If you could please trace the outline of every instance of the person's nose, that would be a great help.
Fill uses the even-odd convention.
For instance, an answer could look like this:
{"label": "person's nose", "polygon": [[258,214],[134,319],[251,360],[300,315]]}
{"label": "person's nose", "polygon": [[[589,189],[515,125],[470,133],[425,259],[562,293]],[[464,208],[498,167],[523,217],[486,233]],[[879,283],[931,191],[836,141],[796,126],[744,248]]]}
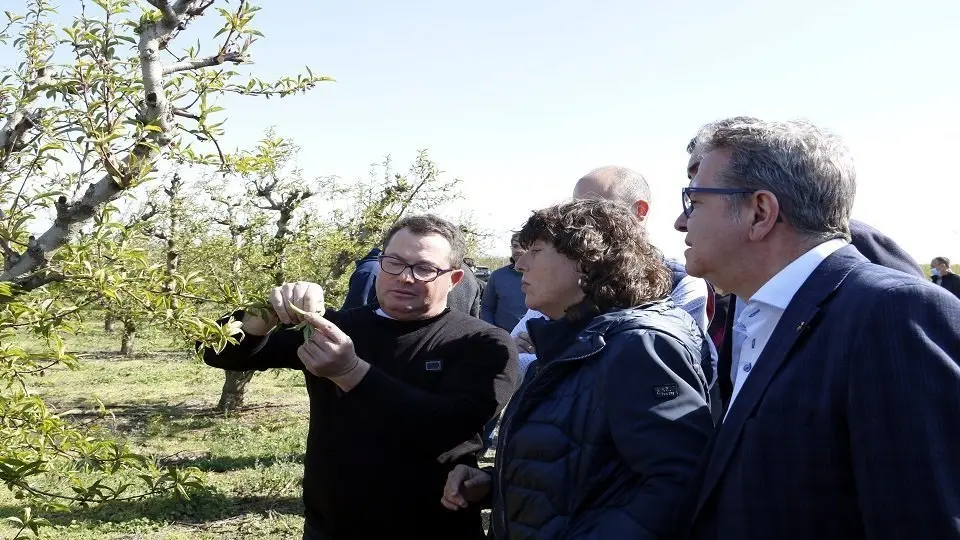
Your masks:
{"label": "person's nose", "polygon": [[675,229],[680,232],[687,232],[687,217],[685,213],[681,212],[675,221],[674,226]]}
{"label": "person's nose", "polygon": [[526,272],[527,268],[526,264],[527,260],[526,253],[517,258],[514,266],[516,270],[522,273]]}
{"label": "person's nose", "polygon": [[413,270],[411,267],[407,267],[397,278],[406,283],[412,284],[416,282],[416,280],[413,275]]}

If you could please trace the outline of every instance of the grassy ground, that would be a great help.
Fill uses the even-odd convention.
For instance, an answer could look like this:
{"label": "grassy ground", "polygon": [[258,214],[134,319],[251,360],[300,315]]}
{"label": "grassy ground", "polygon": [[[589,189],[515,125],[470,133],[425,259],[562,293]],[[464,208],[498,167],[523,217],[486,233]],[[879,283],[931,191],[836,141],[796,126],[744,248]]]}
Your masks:
{"label": "grassy ground", "polygon": [[[248,387],[245,410],[229,417],[215,411],[224,372],[204,365],[161,335],[148,333],[137,336],[138,351],[132,358],[118,355],[120,335],[104,333],[101,320],[87,322],[81,334],[68,340],[69,348],[82,358],[81,368],[75,371],[59,368],[48,370],[44,377],[34,379],[33,391],[43,395],[49,407],[61,411],[78,410],[64,417],[79,422],[96,421],[99,398],[110,412],[101,423],[125,439],[137,452],[162,458],[162,463],[197,467],[203,471],[209,490],[186,501],[168,497],[121,503],[57,514],[44,514],[54,525],[41,529],[42,537],[64,540],[175,539],[300,539],[302,531],[301,479],[308,410],[302,373],[282,370],[258,373]],[[12,538],[18,530],[7,523],[5,518],[22,514],[21,504],[0,485],[0,539]]]}
{"label": "grassy ground", "polygon": [[[140,452],[165,458],[164,462],[200,467],[211,490],[185,502],[171,497],[108,505],[93,509],[46,516],[54,526],[40,530],[44,537],[63,539],[141,539],[299,538],[302,530],[301,481],[307,410],[307,400],[301,372],[260,372],[250,384],[246,411],[227,417],[214,411],[224,373],[194,361],[188,354],[175,350],[158,335],[138,336],[141,353],[127,359],[111,352],[119,349],[119,335],[104,334],[101,322],[90,322],[83,335],[71,340],[75,350],[86,351],[80,370],[52,369],[35,381],[34,389],[58,410],[80,409],[68,417],[81,422],[96,417],[96,395],[111,412],[103,422]],[[20,505],[5,488],[0,487],[0,538],[11,538],[17,532],[4,518],[21,514]]]}

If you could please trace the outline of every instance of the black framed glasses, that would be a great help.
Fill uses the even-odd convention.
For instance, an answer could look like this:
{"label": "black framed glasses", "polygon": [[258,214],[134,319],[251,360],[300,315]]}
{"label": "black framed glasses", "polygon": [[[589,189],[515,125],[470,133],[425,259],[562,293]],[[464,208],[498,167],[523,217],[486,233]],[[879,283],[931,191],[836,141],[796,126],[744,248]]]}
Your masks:
{"label": "black framed glasses", "polygon": [[689,194],[696,193],[725,195],[746,194],[752,194],[759,190],[753,190],[741,188],[713,188],[691,187],[682,188],[682,206],[684,214],[689,219],[693,211],[692,201]]}
{"label": "black framed glasses", "polygon": [[380,255],[378,258],[380,268],[386,273],[397,276],[401,275],[409,268],[412,276],[415,280],[423,282],[431,282],[435,280],[440,276],[454,270],[454,268],[442,269],[427,263],[423,263],[409,264],[405,261],[397,257],[386,255]]}

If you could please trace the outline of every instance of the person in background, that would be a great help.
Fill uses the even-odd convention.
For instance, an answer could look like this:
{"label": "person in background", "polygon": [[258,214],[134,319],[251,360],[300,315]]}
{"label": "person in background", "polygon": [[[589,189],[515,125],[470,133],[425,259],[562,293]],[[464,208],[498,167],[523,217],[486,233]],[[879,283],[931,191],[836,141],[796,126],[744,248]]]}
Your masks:
{"label": "person in background", "polygon": [[946,257],[935,257],[931,262],[931,272],[934,276],[939,278],[938,284],[946,289],[959,298],[960,298],[960,277],[952,271],[951,266],[950,259]]}
{"label": "person in background", "polygon": [[702,364],[710,356],[706,339],[694,320],[669,298],[672,279],[660,253],[648,243],[643,229],[629,208],[608,200],[582,199],[536,211],[520,231],[520,243],[526,250],[515,265],[522,273],[527,305],[550,318],[530,321],[531,336],[540,355],[506,409],[498,444],[495,468],[482,470],[466,465],[456,467],[448,477],[441,503],[457,513],[492,502],[490,536],[494,539],[667,539],[676,505],[694,472],[713,427]]}
{"label": "person in background", "polygon": [[483,284],[475,275],[472,269],[472,265],[465,262],[472,259],[466,259],[461,268],[463,272],[463,277],[456,287],[451,291],[448,299],[450,308],[467,314],[473,317],[480,318],[481,308],[481,301],[483,289]]}
{"label": "person in background", "polygon": [[514,234],[511,238],[511,252],[510,263],[492,272],[485,287],[481,303],[481,318],[487,322],[509,331],[513,329],[527,310],[524,299],[525,295],[521,289],[521,273],[515,269],[515,261],[523,254],[523,250],[518,241],[518,235]]}
{"label": "person in background", "polygon": [[375,297],[375,286],[376,274],[379,266],[378,257],[383,251],[375,246],[366,256],[356,262],[356,267],[349,279],[348,289],[345,300],[341,308],[343,310],[366,305],[371,297]]}
{"label": "person in background", "polygon": [[[462,278],[461,263],[465,244],[457,226],[430,215],[405,217],[394,224],[386,235],[376,287],[378,306],[324,312],[323,290],[317,283],[288,283],[270,290],[268,313],[238,313],[244,336],[238,343],[227,345],[220,353],[207,349],[202,359],[211,366],[229,370],[299,369],[305,372],[310,408],[303,483],[306,540],[347,540],[394,537],[399,530],[429,540],[480,539],[484,535],[479,511],[453,514],[438,504],[447,474],[458,464],[476,466],[483,425],[503,407],[515,387],[516,345],[505,331],[447,307],[448,294]],[[314,330],[309,337],[292,326],[306,322]]]}
{"label": "person in background", "polygon": [[715,315],[710,325],[708,334],[713,342],[716,349],[721,350],[726,332],[726,325],[728,314],[730,309],[731,295],[721,290],[715,289]]}
{"label": "person in background", "polygon": [[685,234],[687,270],[744,300],[732,340],[734,387],[722,424],[709,445],[689,497],[678,514],[679,537],[697,540],[756,540],[960,538],[960,325],[960,300],[919,277],[872,263],[850,244],[849,216],[856,190],[853,156],[840,138],[804,121],[768,122],[755,119],[733,119],[704,126],[696,140],[701,159],[689,187],[682,189],[683,205],[674,227]]}
{"label": "person in background", "polygon": [[[522,275],[515,267],[515,263],[524,252],[515,233],[511,238],[511,251],[510,264],[492,272],[483,291],[483,295],[481,303],[481,318],[487,322],[506,330],[511,331],[517,324],[522,316],[526,313],[525,296],[521,288],[521,281]],[[493,433],[499,420],[499,416],[490,420],[484,430],[484,452],[493,444]]]}

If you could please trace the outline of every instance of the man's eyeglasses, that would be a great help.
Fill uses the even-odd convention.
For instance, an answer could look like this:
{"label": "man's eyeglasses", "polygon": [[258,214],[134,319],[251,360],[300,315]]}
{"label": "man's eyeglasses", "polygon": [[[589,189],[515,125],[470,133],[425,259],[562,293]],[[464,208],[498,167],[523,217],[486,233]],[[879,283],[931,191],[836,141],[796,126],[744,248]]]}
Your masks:
{"label": "man's eyeglasses", "polygon": [[715,194],[723,195],[746,194],[752,194],[758,190],[752,190],[740,188],[712,188],[690,187],[682,188],[682,204],[684,215],[689,219],[693,211],[693,205],[690,196],[692,193]]}
{"label": "man's eyeglasses", "polygon": [[426,263],[409,264],[399,258],[386,255],[380,255],[378,261],[381,269],[386,273],[397,276],[402,275],[409,267],[412,276],[415,280],[423,282],[431,282],[437,279],[439,276],[454,270],[454,268],[445,269],[441,269]]}

